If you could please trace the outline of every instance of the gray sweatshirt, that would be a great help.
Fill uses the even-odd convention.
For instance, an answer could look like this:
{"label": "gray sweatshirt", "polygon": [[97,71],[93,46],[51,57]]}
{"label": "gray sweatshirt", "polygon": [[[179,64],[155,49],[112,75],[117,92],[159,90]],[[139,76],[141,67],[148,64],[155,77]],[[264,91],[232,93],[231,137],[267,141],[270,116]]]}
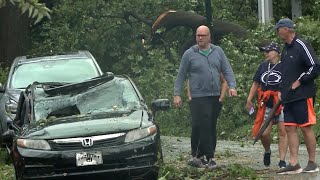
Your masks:
{"label": "gray sweatshirt", "polygon": [[180,96],[182,87],[187,75],[189,79],[190,83],[190,89],[191,97],[220,96],[221,87],[220,72],[222,72],[228,84],[229,88],[236,88],[236,83],[234,74],[230,64],[223,50],[218,46],[210,44],[211,52],[206,56],[200,53],[197,45],[192,46],[192,47],[185,51],[182,57],[177,78],[175,82],[174,89],[174,96]]}

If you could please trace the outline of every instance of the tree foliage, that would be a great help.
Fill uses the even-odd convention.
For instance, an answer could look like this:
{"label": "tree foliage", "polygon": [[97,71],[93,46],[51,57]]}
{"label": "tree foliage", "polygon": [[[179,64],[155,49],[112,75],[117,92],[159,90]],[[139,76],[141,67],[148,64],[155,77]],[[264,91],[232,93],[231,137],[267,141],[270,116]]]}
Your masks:
{"label": "tree foliage", "polygon": [[[173,86],[177,73],[181,56],[179,52],[181,45],[193,34],[186,28],[177,28],[166,35],[166,41],[158,44],[152,42],[150,22],[154,21],[159,14],[170,9],[192,11],[204,15],[204,0],[179,0],[175,1],[167,0],[162,1],[158,0],[149,1],[145,0],[118,1],[114,0],[81,0],[75,1],[57,0],[53,7],[52,20],[44,22],[33,30],[31,54],[51,51],[70,51],[84,49],[91,51],[105,71],[111,71],[117,74],[126,74],[133,78],[148,103],[157,98],[167,98],[171,100],[173,96]],[[257,1],[246,0],[240,3],[225,0],[221,1],[213,0],[213,14],[214,18],[236,22],[250,29],[251,36],[245,39],[239,39],[232,36],[225,37],[220,43],[230,61],[236,75],[237,83],[238,97],[226,99],[218,124],[218,129],[220,137],[231,136],[249,136],[253,119],[243,109],[252,81],[252,77],[259,63],[263,61],[263,55],[257,50],[263,41],[274,41],[281,44],[274,31],[270,30],[273,25],[269,24],[263,26],[258,24]],[[184,103],[181,109],[172,109],[166,112],[157,113],[157,120],[160,125],[162,133],[169,135],[190,135],[191,119],[185,91],[182,96]],[[298,31],[305,38],[310,41],[316,51],[320,54],[320,35],[317,30],[319,13],[314,11],[311,6],[304,11],[309,13],[310,17],[300,18],[297,23]],[[288,4],[279,2],[273,5],[283,9],[288,8]],[[281,17],[280,11],[275,17]],[[316,109],[319,115],[319,104]]]}
{"label": "tree foliage", "polygon": [[[11,3],[18,6],[21,10],[22,15],[23,14],[27,12],[28,12],[28,16],[31,18],[35,18],[36,19],[34,23],[35,24],[36,24],[41,21],[44,17],[46,17],[50,19],[50,14],[48,14],[52,11],[48,8],[46,6],[44,3],[39,3],[39,1],[37,0],[10,0],[9,4],[10,3]],[[7,0],[0,0],[0,8],[6,6],[8,2],[9,1]]]}

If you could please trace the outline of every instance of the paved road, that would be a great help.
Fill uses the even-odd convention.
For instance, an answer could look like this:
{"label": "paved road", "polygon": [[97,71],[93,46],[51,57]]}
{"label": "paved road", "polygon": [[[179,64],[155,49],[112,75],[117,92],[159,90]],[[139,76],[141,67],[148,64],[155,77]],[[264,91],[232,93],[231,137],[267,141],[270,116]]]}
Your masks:
{"label": "paved road", "polygon": [[[258,172],[262,172],[266,174],[266,179],[285,180],[320,180],[320,172],[314,173],[304,173],[293,175],[280,175],[276,174],[278,167],[277,165],[279,160],[278,157],[278,153],[277,144],[272,144],[271,147],[272,154],[271,159],[271,163],[270,167],[265,167],[263,164],[263,150],[262,146],[259,141],[253,146],[251,141],[247,142],[222,141],[218,141],[217,145],[216,154],[216,161],[218,165],[225,166],[236,163],[241,165],[250,167],[254,169]],[[184,155],[188,155],[190,152],[190,138],[182,137],[175,137],[161,136],[162,143],[162,147],[164,156],[164,161],[168,163],[175,161],[179,156]],[[302,167],[306,166],[308,159],[307,149],[306,151],[305,145],[301,145],[299,149],[299,162]],[[317,148],[317,153],[316,160],[320,165],[320,149]],[[289,154],[287,154],[287,161],[289,158]]]}

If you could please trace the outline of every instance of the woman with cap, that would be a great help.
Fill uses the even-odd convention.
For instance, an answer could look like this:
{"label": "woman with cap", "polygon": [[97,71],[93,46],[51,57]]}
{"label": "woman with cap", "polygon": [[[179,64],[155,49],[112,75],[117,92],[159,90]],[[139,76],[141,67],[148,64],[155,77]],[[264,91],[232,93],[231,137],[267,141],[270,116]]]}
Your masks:
{"label": "woman with cap", "polygon": [[[278,95],[279,91],[279,85],[281,81],[281,77],[280,68],[281,64],[279,60],[280,49],[277,43],[272,42],[259,49],[265,54],[266,61],[262,62],[256,72],[253,78],[253,83],[250,90],[247,100],[246,104],[246,108],[249,112],[253,107],[252,99],[257,91],[258,93],[258,109],[252,133],[253,137],[256,137],[257,134],[264,120],[265,121],[274,105],[279,101]],[[281,105],[276,112],[274,117],[267,128],[263,133],[261,137],[261,142],[265,150],[263,161],[265,166],[269,166],[271,162],[270,158],[271,154],[271,150],[270,148],[272,137],[271,139],[272,124],[278,124],[279,148],[279,161],[278,165],[281,169],[286,166],[285,158],[287,149],[287,137],[284,122],[283,114]]]}

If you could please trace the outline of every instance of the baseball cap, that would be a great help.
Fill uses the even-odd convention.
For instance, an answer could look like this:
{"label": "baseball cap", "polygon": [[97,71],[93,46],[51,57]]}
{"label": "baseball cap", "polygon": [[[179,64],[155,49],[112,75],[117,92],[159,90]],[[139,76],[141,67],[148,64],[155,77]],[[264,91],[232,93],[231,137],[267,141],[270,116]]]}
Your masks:
{"label": "baseball cap", "polygon": [[260,51],[266,52],[275,51],[280,54],[280,48],[278,44],[274,42],[272,42],[270,43],[265,46],[259,48]]}
{"label": "baseball cap", "polygon": [[292,20],[288,18],[282,18],[284,19],[280,19],[273,28],[273,30],[276,30],[281,27],[294,28],[294,24]]}

